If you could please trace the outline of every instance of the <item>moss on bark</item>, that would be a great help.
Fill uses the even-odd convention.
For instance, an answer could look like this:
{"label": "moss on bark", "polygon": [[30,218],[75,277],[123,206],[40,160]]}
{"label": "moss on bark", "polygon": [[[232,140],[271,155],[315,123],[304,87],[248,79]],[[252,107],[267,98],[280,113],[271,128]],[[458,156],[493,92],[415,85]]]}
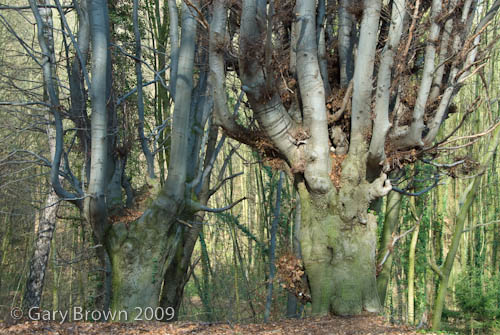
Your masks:
{"label": "moss on bark", "polygon": [[301,245],[304,262],[311,290],[313,314],[322,315],[330,312],[339,315],[356,315],[364,311],[378,312],[380,308],[375,276],[376,221],[374,216],[367,213],[368,207],[368,202],[362,186],[358,189],[345,187],[338,194],[333,190],[326,194],[319,195],[310,193],[303,184],[298,184],[302,208]]}
{"label": "moss on bark", "polygon": [[107,234],[107,249],[110,256],[112,267],[112,292],[111,307],[112,311],[126,311],[128,315],[128,321],[133,321],[141,307],[143,312],[145,307],[158,308],[161,288],[165,271],[174,258],[183,234],[184,226],[176,222],[175,203],[170,206],[158,206],[154,204],[138,219],[130,223],[117,223],[110,228]]}

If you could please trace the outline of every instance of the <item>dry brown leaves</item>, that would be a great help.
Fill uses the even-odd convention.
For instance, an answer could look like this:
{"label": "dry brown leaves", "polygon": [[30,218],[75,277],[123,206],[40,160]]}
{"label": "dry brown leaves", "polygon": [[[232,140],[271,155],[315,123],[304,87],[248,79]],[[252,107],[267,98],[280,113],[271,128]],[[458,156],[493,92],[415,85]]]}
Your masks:
{"label": "dry brown leaves", "polygon": [[132,209],[126,209],[126,208],[121,211],[120,215],[116,215],[110,216],[110,218],[109,219],[111,223],[129,223],[138,219],[138,218],[142,216],[143,212],[144,211],[140,211]]}
{"label": "dry brown leaves", "polygon": [[328,115],[328,124],[333,124],[334,122],[333,117],[333,113],[334,113],[342,107],[344,97],[346,89],[337,89],[339,90],[334,90],[332,94],[327,98],[326,106],[327,112],[328,110],[331,114]]}
{"label": "dry brown leaves", "polygon": [[263,161],[264,165],[270,166],[273,170],[277,171],[281,171],[282,170],[286,171],[287,165],[285,161],[279,158],[276,158],[264,157]]}
{"label": "dry brown leaves", "polygon": [[387,156],[386,160],[388,164],[391,169],[397,168],[402,169],[405,165],[413,163],[417,160],[418,153],[416,149],[412,149],[408,151],[392,151],[391,148],[386,148]]}
{"label": "dry brown leaves", "polygon": [[164,323],[157,322],[141,323],[91,323],[87,322],[77,323],[65,323],[33,321],[9,326],[0,322],[0,334],[25,335],[35,334],[54,335],[91,335],[104,334],[117,335],[121,334],[162,335],[201,334],[211,335],[224,334],[274,334],[278,335],[301,334],[312,334],[367,335],[382,334],[395,335],[399,334],[416,335],[416,331],[410,327],[390,324],[385,321],[383,317],[367,314],[354,317],[328,317],[284,320],[262,324],[233,324],[228,322],[222,323],[204,323],[186,322]]}
{"label": "dry brown leaves", "polygon": [[341,179],[342,163],[346,157],[348,155],[337,155],[334,153],[330,153],[331,160],[332,164],[332,167],[329,175],[331,180],[336,188],[339,189],[341,185]]}
{"label": "dry brown leaves", "polygon": [[311,301],[310,295],[303,279],[305,272],[304,267],[301,260],[291,253],[287,253],[280,257],[276,264],[278,275],[279,280],[282,287],[292,293],[298,298],[305,303]]}

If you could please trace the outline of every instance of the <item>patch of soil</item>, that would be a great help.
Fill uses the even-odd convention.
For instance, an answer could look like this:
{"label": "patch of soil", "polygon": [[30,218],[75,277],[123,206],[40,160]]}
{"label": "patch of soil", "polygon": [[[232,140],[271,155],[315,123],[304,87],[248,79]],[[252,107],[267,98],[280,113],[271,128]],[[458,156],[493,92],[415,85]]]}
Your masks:
{"label": "patch of soil", "polygon": [[395,335],[399,334],[414,335],[423,333],[414,329],[406,326],[388,324],[383,317],[370,315],[363,315],[354,317],[330,317],[284,320],[262,324],[233,324],[229,322],[221,323],[184,322],[164,323],[156,322],[134,323],[92,323],[88,322],[59,324],[55,322],[30,321],[9,326],[4,323],[0,323],[0,334],[13,334],[77,335],[118,334],[163,335],[208,334],[212,335],[225,334],[271,334],[276,335],[309,334],[369,335],[382,334]]}

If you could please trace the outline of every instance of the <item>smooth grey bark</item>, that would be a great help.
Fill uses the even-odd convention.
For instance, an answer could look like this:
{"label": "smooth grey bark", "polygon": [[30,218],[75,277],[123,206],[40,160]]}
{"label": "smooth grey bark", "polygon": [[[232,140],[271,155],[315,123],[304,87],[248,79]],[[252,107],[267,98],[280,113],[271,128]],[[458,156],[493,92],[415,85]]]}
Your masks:
{"label": "smooth grey bark", "polygon": [[275,275],[276,270],[275,263],[276,236],[279,221],[281,201],[281,193],[283,181],[284,173],[280,171],[280,177],[278,182],[278,186],[276,192],[276,201],[270,235],[269,258],[269,274],[267,292],[265,308],[264,317],[264,322],[268,322],[271,310],[273,290],[273,282]]}
{"label": "smooth grey bark", "polygon": [[111,148],[113,143],[108,132],[110,123],[114,121],[113,111],[108,110],[108,102],[111,98],[111,60],[110,51],[109,18],[107,4],[105,0],[88,0],[88,8],[92,49],[92,79],[90,92],[92,111],[90,126],[91,130],[90,169],[87,192],[87,196],[84,201],[83,215],[92,228],[95,242],[103,246],[96,250],[103,270],[104,291],[101,302],[102,308],[106,310],[109,308],[111,291],[111,266],[109,256],[104,246],[106,232],[109,226],[108,217],[108,205],[113,204],[113,200],[108,203],[106,199],[110,194],[114,197],[114,189],[109,187],[116,167],[112,158]]}
{"label": "smooth grey bark", "polygon": [[210,25],[209,46],[209,73],[208,84],[213,98],[214,108],[214,123],[222,127],[225,133],[238,140],[244,143],[251,144],[252,140],[248,130],[244,127],[236,122],[236,117],[235,113],[231,113],[228,108],[225,81],[225,71],[224,50],[219,46],[224,44],[228,34],[226,30],[227,20],[225,2],[220,0],[215,0],[213,6],[212,13],[213,17]]}
{"label": "smooth grey bark", "polygon": [[423,145],[422,138],[422,133],[424,129],[424,122],[423,118],[432,83],[435,65],[436,51],[436,45],[438,41],[440,30],[438,19],[441,13],[442,5],[442,0],[433,0],[431,10],[431,26],[425,51],[424,65],[423,72],[415,105],[413,112],[413,121],[410,126],[409,133],[405,138],[405,144],[421,146]]}
{"label": "smooth grey bark", "polygon": [[149,147],[148,140],[144,134],[144,124],[145,120],[144,113],[144,107],[143,88],[142,84],[143,80],[142,69],[142,55],[141,38],[139,28],[139,17],[138,13],[139,1],[135,0],[133,2],[133,19],[135,43],[135,67],[137,82],[138,118],[139,116],[138,132],[142,150],[146,159],[149,178],[153,179],[155,178],[154,161],[154,157]]}
{"label": "smooth grey bark", "polygon": [[70,192],[63,188],[60,182],[60,167],[64,149],[63,146],[63,129],[62,118],[59,110],[60,102],[56,84],[57,78],[55,71],[55,64],[54,41],[52,33],[53,26],[52,22],[51,9],[38,7],[36,1],[30,0],[30,6],[35,17],[37,28],[37,34],[39,45],[43,55],[40,63],[42,67],[44,86],[48,99],[52,116],[54,117],[56,142],[55,143],[55,150],[51,164],[50,179],[53,188],[57,195],[75,204],[78,208],[82,208],[82,204],[81,197],[83,193],[76,184],[71,185],[76,189],[75,193]]}
{"label": "smooth grey bark", "polygon": [[309,130],[310,139],[306,145],[306,150],[309,157],[304,157],[310,162],[305,166],[304,176],[309,186],[316,192],[327,193],[332,186],[329,176],[330,164],[327,120],[325,102],[325,94],[323,82],[320,71],[318,59],[318,51],[316,42],[315,25],[315,3],[308,1],[297,1],[296,8],[298,20],[297,29],[298,33],[297,52],[297,73],[303,106],[302,110],[304,122],[303,123]]}
{"label": "smooth grey bark", "polygon": [[349,7],[355,5],[355,1],[349,0],[340,0],[338,13],[339,27],[339,49],[340,71],[340,83],[341,87],[347,87],[354,74],[354,53],[353,55],[356,37],[356,24],[355,19],[349,11]]}
{"label": "smooth grey bark", "polygon": [[388,132],[391,126],[389,119],[390,101],[390,91],[392,79],[392,70],[394,63],[394,57],[400,43],[404,22],[406,15],[405,0],[395,0],[392,5],[391,24],[389,30],[388,39],[383,49],[379,67],[377,81],[376,102],[374,110],[375,116],[373,123],[373,133],[370,143],[368,160],[373,170],[377,171],[377,168],[381,168],[386,158],[385,151],[385,141]]}
{"label": "smooth grey bark", "polygon": [[178,10],[177,5],[175,0],[168,0],[169,18],[170,27],[169,28],[169,33],[171,50],[170,57],[170,84],[171,96],[175,102],[175,97],[177,77],[179,57],[179,35]]}
{"label": "smooth grey bark", "polygon": [[107,102],[110,98],[111,89],[110,84],[111,69],[109,47],[110,47],[109,30],[109,22],[107,5],[104,0],[89,0],[89,7],[90,31],[92,47],[92,66],[91,101],[92,106],[91,129],[91,153],[90,176],[87,194],[89,195],[85,200],[85,205],[84,214],[88,222],[92,225],[94,233],[100,241],[102,241],[107,222],[107,207],[105,198],[107,191],[107,182],[106,178],[109,166],[108,159],[108,119]]}
{"label": "smooth grey bark", "polygon": [[[166,185],[170,192],[178,198],[183,198],[186,179],[188,147],[191,103],[191,97],[193,86],[193,77],[194,61],[196,41],[196,23],[194,9],[190,8],[185,4],[183,4],[181,45],[180,43],[178,70],[176,84],[175,103],[171,136],[178,141],[172,141],[168,175]],[[193,2],[194,5],[198,4]]]}
{"label": "smooth grey bark", "polygon": [[380,16],[381,5],[380,1],[365,0],[363,3],[364,8],[360,31],[359,46],[356,59],[353,81],[352,115],[351,122],[351,135],[350,148],[364,145],[365,139],[371,130],[371,110],[372,82],[376,47],[378,40],[378,28]]}
{"label": "smooth grey bark", "polygon": [[[87,153],[91,146],[90,137],[90,120],[87,113],[86,105],[87,97],[83,72],[86,68],[87,62],[89,56],[90,38],[90,23],[88,15],[88,0],[83,0],[79,1],[74,1],[78,16],[78,21],[77,44],[81,57],[75,57],[72,63],[69,78],[71,105],[69,116],[75,124],[77,128],[77,134],[81,144],[83,153]],[[90,160],[86,158],[85,163],[85,176],[82,180],[89,179],[90,167]]]}
{"label": "smooth grey bark", "polygon": [[[113,270],[113,296],[111,304],[112,310],[129,310],[129,317],[137,314],[135,307],[157,307],[160,302],[160,292],[167,270],[175,260],[183,242],[183,235],[187,233],[186,226],[181,223],[193,217],[195,210],[190,207],[185,198],[189,193],[186,187],[189,166],[188,161],[190,157],[189,143],[194,143],[189,139],[194,133],[190,127],[193,125],[191,115],[191,101],[193,86],[193,78],[196,32],[196,12],[183,3],[181,46],[180,44],[178,75],[176,85],[176,101],[173,118],[171,155],[168,176],[165,184],[152,204],[139,219],[127,225],[123,223],[114,224],[109,232],[107,243]],[[192,1],[193,6],[198,6],[198,2]],[[164,287],[171,284],[165,281]],[[145,242],[149,248],[143,247]]]}
{"label": "smooth grey bark", "polygon": [[240,32],[240,47],[241,53],[248,56],[239,59],[240,74],[243,85],[242,87],[254,109],[258,121],[261,127],[265,129],[268,136],[272,139],[283,154],[291,161],[296,161],[296,156],[295,145],[291,136],[295,125],[293,121],[285,109],[278,93],[273,87],[266,87],[266,83],[264,74],[264,70],[261,65],[257,60],[258,56],[262,53],[263,45],[259,45],[260,36],[264,33],[263,26],[258,19],[265,17],[265,5],[259,7],[256,0],[244,0],[243,5]]}

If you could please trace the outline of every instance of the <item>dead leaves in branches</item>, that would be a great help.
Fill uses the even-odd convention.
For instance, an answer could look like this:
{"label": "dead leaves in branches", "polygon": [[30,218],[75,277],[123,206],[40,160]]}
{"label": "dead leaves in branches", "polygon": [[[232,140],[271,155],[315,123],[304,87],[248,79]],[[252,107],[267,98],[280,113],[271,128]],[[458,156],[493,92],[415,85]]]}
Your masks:
{"label": "dead leaves in branches", "polygon": [[347,155],[345,154],[341,155],[337,155],[337,154],[331,152],[330,154],[332,165],[332,167],[329,175],[332,182],[337,189],[337,190],[340,189],[341,183],[342,162],[343,162]]}
{"label": "dead leaves in branches", "polygon": [[293,254],[287,253],[280,257],[276,265],[278,272],[278,276],[281,286],[296,296],[300,300],[304,303],[312,301],[307,288],[303,277],[305,273],[305,270],[301,260],[294,256]]}

